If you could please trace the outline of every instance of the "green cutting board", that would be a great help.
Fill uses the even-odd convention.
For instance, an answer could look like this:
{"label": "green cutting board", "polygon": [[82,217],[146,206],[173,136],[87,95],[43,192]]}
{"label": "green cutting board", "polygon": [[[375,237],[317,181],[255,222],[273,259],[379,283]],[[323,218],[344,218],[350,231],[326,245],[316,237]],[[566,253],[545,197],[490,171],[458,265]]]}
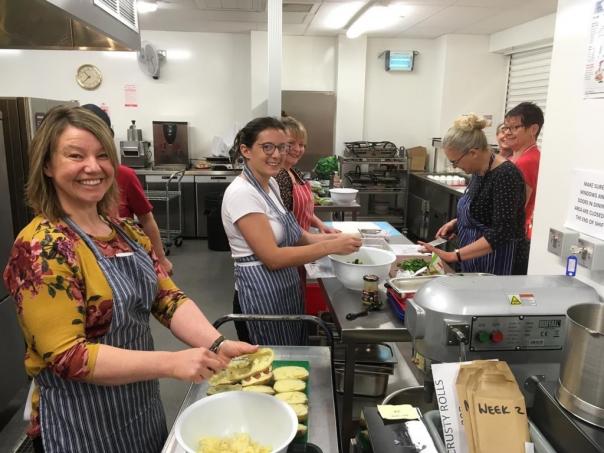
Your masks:
{"label": "green cutting board", "polygon": [[[284,360],[274,360],[272,364],[273,370],[280,367],[287,366],[298,366],[304,368],[309,371],[309,378],[306,383],[307,384],[304,392],[307,396],[310,402],[309,394],[310,384],[310,365],[308,361]],[[308,439],[308,429],[304,436],[296,437],[292,443],[307,443]],[[305,423],[308,428],[308,424],[310,419],[310,414],[312,409],[309,403],[308,406],[308,417]]]}

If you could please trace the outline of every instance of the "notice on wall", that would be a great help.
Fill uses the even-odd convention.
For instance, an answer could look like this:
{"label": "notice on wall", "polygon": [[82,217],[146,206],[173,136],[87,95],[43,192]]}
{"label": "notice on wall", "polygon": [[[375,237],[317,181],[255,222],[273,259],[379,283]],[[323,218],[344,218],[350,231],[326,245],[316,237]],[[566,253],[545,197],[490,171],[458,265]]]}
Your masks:
{"label": "notice on wall", "polygon": [[565,226],[576,231],[604,240],[604,172],[585,170],[575,170],[569,201],[569,207]]}
{"label": "notice on wall", "polygon": [[596,0],[594,3],[593,15],[590,33],[588,52],[584,78],[585,91],[584,96],[586,99],[593,98],[604,98],[604,0]]}
{"label": "notice on wall", "polygon": [[132,84],[126,84],[124,87],[124,100],[125,98],[124,105],[126,107],[138,107],[137,94],[137,90],[136,85]]}

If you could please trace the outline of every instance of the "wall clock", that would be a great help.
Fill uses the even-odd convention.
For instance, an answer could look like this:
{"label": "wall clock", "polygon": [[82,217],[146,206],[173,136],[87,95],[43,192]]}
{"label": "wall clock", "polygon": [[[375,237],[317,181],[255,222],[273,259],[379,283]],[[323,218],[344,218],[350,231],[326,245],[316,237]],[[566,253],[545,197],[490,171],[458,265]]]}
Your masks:
{"label": "wall clock", "polygon": [[77,83],[83,88],[89,90],[93,90],[99,87],[102,81],[102,74],[100,70],[95,66],[91,64],[84,64],[79,67],[77,71],[76,78]]}

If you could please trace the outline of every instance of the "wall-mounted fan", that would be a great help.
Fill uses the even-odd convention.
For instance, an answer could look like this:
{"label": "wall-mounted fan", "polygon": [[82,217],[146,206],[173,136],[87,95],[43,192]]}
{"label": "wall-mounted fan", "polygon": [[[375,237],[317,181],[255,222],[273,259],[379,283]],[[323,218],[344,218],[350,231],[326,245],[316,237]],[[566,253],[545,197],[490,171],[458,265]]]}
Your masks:
{"label": "wall-mounted fan", "polygon": [[160,64],[165,58],[165,51],[156,49],[153,45],[147,42],[142,42],[140,51],[138,53],[138,60],[142,70],[154,79],[158,79],[160,74]]}

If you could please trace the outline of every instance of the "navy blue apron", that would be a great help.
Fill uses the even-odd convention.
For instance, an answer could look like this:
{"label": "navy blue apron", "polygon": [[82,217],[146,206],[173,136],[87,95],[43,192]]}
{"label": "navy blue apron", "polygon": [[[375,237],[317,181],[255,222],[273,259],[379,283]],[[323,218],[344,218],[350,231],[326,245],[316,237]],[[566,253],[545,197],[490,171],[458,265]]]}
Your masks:
{"label": "navy blue apron", "polygon": [[[458,246],[460,249],[465,246],[474,242],[484,236],[487,227],[472,217],[470,208],[474,194],[478,192],[480,188],[473,185],[480,185],[484,176],[478,176],[474,175],[466,191],[457,203],[457,230],[459,239]],[[505,244],[496,248],[490,253],[481,257],[461,261],[461,268],[462,272],[470,273],[477,272],[491,273],[497,275],[511,275],[516,245],[516,241],[510,241]]]}
{"label": "navy blue apron", "polygon": [[[151,380],[116,386],[104,386],[63,379],[46,368],[35,379],[40,389],[40,418],[43,444],[45,453],[151,453],[160,452],[167,437],[165,417],[160,397],[158,380]],[[119,226],[111,224],[131,247],[132,253],[110,258],[104,257],[89,236],[68,218],[64,221],[81,237],[94,254],[101,269],[113,292],[113,307],[111,324],[107,334],[97,339],[99,343],[125,349],[148,351],[154,350],[153,340],[150,332],[149,317],[157,291],[157,278],[152,261],[143,247],[130,238]]]}
{"label": "navy blue apron", "polygon": [[[288,315],[304,313],[304,301],[300,283],[299,273],[296,267],[291,267],[274,270],[269,270],[254,254],[246,257],[236,258],[234,272],[237,290],[242,313],[247,314],[255,314]],[[306,329],[303,323],[293,322],[247,322],[251,343],[266,345],[307,345],[307,338]],[[281,210],[262,187],[247,165],[243,171],[243,175],[262,196],[272,210],[279,213],[278,217],[283,226],[284,232],[284,240],[277,246],[282,247],[294,246],[300,239],[302,231],[292,212],[288,211],[281,202]],[[275,194],[279,194],[276,182],[271,179],[269,183],[271,189]]]}

